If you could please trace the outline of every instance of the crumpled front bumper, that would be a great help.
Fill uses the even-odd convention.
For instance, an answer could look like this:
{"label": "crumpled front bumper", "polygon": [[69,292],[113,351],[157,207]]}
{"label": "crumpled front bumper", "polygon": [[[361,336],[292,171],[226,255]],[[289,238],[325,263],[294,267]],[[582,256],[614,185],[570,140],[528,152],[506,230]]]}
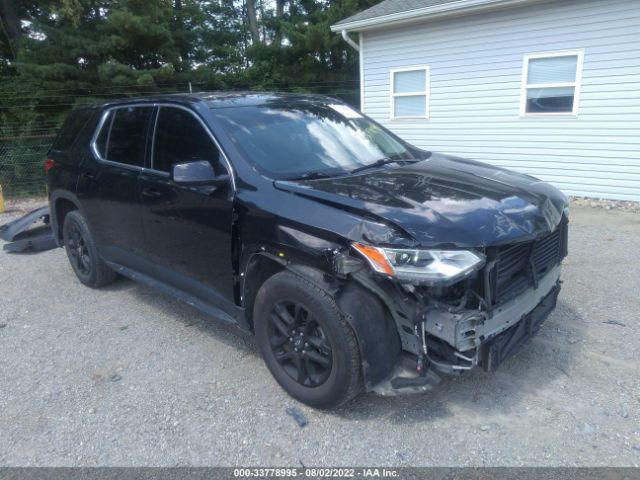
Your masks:
{"label": "crumpled front bumper", "polygon": [[416,312],[424,325],[424,342],[420,345],[418,328],[413,342],[409,341],[410,335],[406,332],[402,342],[404,351],[401,359],[386,380],[375,385],[372,389],[383,396],[425,391],[440,381],[439,373],[455,375],[478,366],[488,371],[494,370],[505,360],[512,355],[538,331],[544,321],[554,309],[560,289],[560,278],[561,268],[559,264],[542,277],[536,287],[532,287],[510,301],[496,307],[490,312],[474,309],[454,311],[424,307]]}
{"label": "crumpled front bumper", "polygon": [[505,331],[524,319],[526,315],[532,312],[551,293],[558,290],[561,267],[558,265],[541,278],[537,288],[530,288],[514,299],[495,308],[491,313],[475,310],[467,310],[457,313],[452,313],[442,309],[430,310],[425,313],[425,328],[427,333],[442,340],[458,351],[465,352],[479,347],[484,343]]}
{"label": "crumpled front bumper", "polygon": [[[503,362],[519,350],[538,330],[555,307],[560,289],[559,271],[550,273],[546,282],[533,292],[528,292],[503,307],[499,313],[481,325],[475,324],[476,337],[463,335],[470,330],[451,328],[464,349],[471,339],[476,348],[462,352],[456,349],[453,353],[459,362],[444,362],[431,359],[427,350],[428,368],[416,372],[415,360],[405,355],[388,378],[374,386],[373,390],[382,395],[396,395],[402,393],[416,393],[428,390],[441,381],[437,373],[454,374],[479,366],[488,371],[493,371]],[[465,317],[463,321],[468,327],[469,319]],[[446,314],[438,317],[444,321]],[[455,319],[451,318],[446,320],[455,323]]]}
{"label": "crumpled front bumper", "polygon": [[495,307],[492,311],[474,310],[469,309],[455,312],[442,309],[426,310],[422,316],[424,322],[426,338],[434,338],[442,344],[446,344],[449,351],[449,360],[434,359],[427,347],[425,355],[430,367],[439,373],[454,374],[479,366],[488,371],[494,370],[539,330],[541,325],[555,307],[560,288],[561,265],[557,265],[541,279],[536,287],[532,287],[510,301]]}
{"label": "crumpled front bumper", "polygon": [[478,351],[478,358],[479,364],[485,371],[493,371],[505,360],[518,351],[522,345],[534,335],[540,328],[542,324],[555,308],[560,288],[559,281],[540,302],[535,308],[522,318],[514,325],[510,327],[481,345]]}

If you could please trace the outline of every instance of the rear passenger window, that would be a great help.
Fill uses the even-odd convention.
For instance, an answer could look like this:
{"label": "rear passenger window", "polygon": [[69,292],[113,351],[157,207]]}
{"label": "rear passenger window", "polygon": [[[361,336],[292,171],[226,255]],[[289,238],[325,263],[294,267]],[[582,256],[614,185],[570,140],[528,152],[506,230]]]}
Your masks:
{"label": "rear passenger window", "polygon": [[152,111],[152,107],[125,107],[114,109],[108,114],[96,141],[97,150],[104,159],[111,161],[129,165],[143,167],[146,147],[146,135],[148,124]]}
{"label": "rear passenger window", "polygon": [[52,150],[62,151],[71,148],[76,138],[91,116],[92,112],[91,110],[85,108],[71,111],[64,122],[58,135],[52,147]]}
{"label": "rear passenger window", "polygon": [[217,147],[209,135],[195,116],[189,112],[178,108],[166,107],[161,107],[157,119],[153,161],[152,168],[160,171],[169,172],[173,164],[198,160],[208,160],[214,168],[218,168],[218,160],[219,156]]}

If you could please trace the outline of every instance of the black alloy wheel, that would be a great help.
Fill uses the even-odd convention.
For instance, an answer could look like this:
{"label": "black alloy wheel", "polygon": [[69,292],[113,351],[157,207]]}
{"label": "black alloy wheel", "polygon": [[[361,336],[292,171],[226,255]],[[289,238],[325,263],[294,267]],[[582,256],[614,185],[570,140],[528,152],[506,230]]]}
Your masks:
{"label": "black alloy wheel", "polygon": [[348,402],[363,389],[359,346],[353,329],[338,307],[332,295],[316,284],[292,272],[282,271],[267,279],[258,291],[253,306],[253,325],[257,342],[264,360],[272,375],[284,390],[299,401],[316,408],[332,408]]}
{"label": "black alloy wheel", "polygon": [[69,237],[67,240],[67,245],[70,258],[75,270],[87,276],[91,273],[92,268],[92,262],[87,245],[82,232],[78,224],[72,223],[68,230]]}
{"label": "black alloy wheel", "polygon": [[63,241],[67,255],[69,261],[73,270],[77,277],[83,284],[93,288],[97,288],[108,284],[114,281],[117,276],[116,272],[111,269],[98,254],[93,238],[84,217],[79,211],[75,210],[70,212],[65,216],[63,224]]}
{"label": "black alloy wheel", "polygon": [[326,334],[309,309],[301,303],[291,300],[277,302],[270,315],[269,330],[270,345],[275,358],[289,376],[299,384],[310,387],[315,387],[324,383],[329,377],[333,363],[333,355],[331,346]]}

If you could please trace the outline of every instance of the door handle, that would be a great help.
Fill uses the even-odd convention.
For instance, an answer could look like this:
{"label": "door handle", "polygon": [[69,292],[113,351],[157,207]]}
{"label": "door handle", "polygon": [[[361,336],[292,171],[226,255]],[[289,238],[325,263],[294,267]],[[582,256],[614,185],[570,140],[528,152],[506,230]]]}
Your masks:
{"label": "door handle", "polygon": [[146,188],[142,190],[142,195],[146,197],[152,198],[156,198],[162,196],[162,192],[159,191],[154,188]]}
{"label": "door handle", "polygon": [[82,175],[82,177],[88,180],[94,180],[97,178],[97,174],[94,172],[89,171],[85,171]]}

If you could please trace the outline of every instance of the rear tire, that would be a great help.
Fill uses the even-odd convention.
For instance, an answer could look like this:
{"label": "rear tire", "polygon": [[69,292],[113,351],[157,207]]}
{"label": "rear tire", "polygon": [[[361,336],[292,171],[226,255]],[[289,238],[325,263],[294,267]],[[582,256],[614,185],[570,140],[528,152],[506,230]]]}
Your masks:
{"label": "rear tire", "polygon": [[65,217],[63,225],[63,237],[66,253],[72,268],[81,283],[92,288],[98,288],[113,282],[118,274],[108,267],[98,254],[92,237],[85,219],[79,211],[75,210],[68,213]]}
{"label": "rear tire", "polygon": [[255,300],[253,316],[256,338],[267,367],[284,390],[299,401],[316,408],[332,408],[348,402],[362,390],[362,380],[359,349],[355,335],[330,294],[305,279],[285,270],[269,278],[259,290]]}

